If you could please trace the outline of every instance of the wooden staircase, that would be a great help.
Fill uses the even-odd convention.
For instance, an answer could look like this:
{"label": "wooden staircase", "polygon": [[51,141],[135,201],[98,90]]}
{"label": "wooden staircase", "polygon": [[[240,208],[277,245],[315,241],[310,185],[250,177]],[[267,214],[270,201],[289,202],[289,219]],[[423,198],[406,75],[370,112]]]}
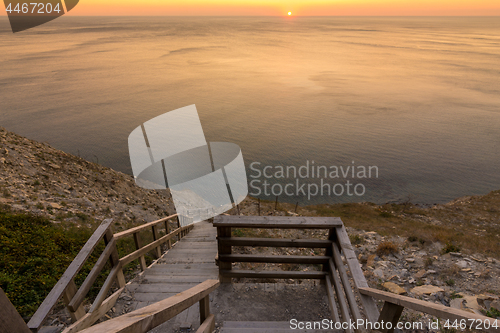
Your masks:
{"label": "wooden staircase", "polygon": [[[299,333],[323,333],[327,330],[315,329],[292,329],[289,322],[275,322],[271,321],[263,322],[244,322],[228,321],[223,323],[223,327],[221,328],[220,333],[286,333],[290,332]],[[332,330],[328,330],[328,332],[336,333],[337,332],[344,332],[342,331]]]}

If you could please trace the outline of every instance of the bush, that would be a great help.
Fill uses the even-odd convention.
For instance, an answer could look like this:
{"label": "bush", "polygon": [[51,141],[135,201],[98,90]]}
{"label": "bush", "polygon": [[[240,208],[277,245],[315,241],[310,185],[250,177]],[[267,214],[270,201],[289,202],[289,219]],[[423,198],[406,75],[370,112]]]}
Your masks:
{"label": "bush", "polygon": [[444,254],[452,252],[460,252],[461,249],[453,244],[449,242],[443,247],[442,252]]}
{"label": "bush", "polygon": [[[92,230],[86,228],[74,229],[67,229],[54,225],[47,218],[26,214],[14,214],[0,211],[0,273],[0,286],[22,316],[27,317],[31,316],[48,294],[92,233]],[[103,247],[102,242],[82,269],[75,282],[81,284],[102,251]],[[100,287],[94,286],[90,294],[96,295]],[[101,284],[104,280],[105,276],[101,275],[97,282]]]}
{"label": "bush", "polygon": [[384,242],[380,243],[376,250],[376,252],[378,256],[387,255],[394,253],[398,253],[399,251],[396,244],[392,243],[394,242],[386,241],[388,242]]}

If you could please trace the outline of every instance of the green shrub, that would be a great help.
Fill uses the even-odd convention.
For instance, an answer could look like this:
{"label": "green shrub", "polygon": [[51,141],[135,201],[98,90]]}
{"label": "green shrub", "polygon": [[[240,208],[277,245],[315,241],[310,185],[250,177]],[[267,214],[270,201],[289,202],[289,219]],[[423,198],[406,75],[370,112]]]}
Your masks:
{"label": "green shrub", "polygon": [[444,254],[452,252],[460,252],[461,249],[457,246],[453,244],[448,242],[443,248],[442,251],[443,255]]}
{"label": "green shrub", "polygon": [[[47,218],[26,214],[14,214],[0,211],[0,286],[22,316],[27,317],[31,316],[45,298],[90,236],[93,231],[87,228],[66,228],[52,224]],[[75,279],[77,286],[81,284],[104,248],[102,241]],[[106,271],[101,274],[89,295],[94,297],[99,290],[99,285],[104,282]]]}

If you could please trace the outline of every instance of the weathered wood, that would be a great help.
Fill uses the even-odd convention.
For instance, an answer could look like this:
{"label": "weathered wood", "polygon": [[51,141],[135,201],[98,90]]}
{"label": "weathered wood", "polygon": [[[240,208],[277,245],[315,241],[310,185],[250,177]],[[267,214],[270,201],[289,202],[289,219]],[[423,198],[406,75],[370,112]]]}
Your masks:
{"label": "weathered wood", "polygon": [[92,313],[88,313],[79,320],[70,326],[65,329],[62,333],[75,333],[88,327],[89,327],[108,312],[116,303],[120,295],[125,288],[121,288],[105,300],[97,310]]}
{"label": "weathered wood", "polygon": [[[222,275],[221,272],[222,270],[229,271],[233,268],[230,262],[219,262],[219,278],[222,283],[231,283],[231,278],[227,276]],[[228,255],[232,254],[232,247],[223,243],[218,242],[218,249],[219,257],[222,255]],[[224,238],[231,237],[231,227],[217,227],[217,238]]]}
{"label": "weathered wood", "polygon": [[91,313],[97,310],[101,305],[106,298],[108,292],[112,286],[113,283],[119,271],[123,271],[122,270],[120,263],[112,268],[109,274],[100,290],[91,307],[89,311],[89,313]]}
{"label": "weathered wood", "polygon": [[220,285],[219,281],[215,280],[208,280],[184,292],[175,295],[164,300],[104,322],[81,331],[83,333],[144,333],[172,318],[186,309],[195,304],[208,295]]}
{"label": "weathered wood", "polygon": [[[489,320],[489,321],[493,327],[495,320],[497,327],[500,327],[500,321],[492,318],[449,307],[443,305],[417,299],[388,292],[366,287],[367,288],[359,288],[359,292],[363,295],[369,296],[407,308],[417,311],[423,312],[440,318],[460,321],[461,320],[476,319],[482,321]],[[498,329],[493,328],[487,329],[483,325],[483,330],[490,332],[498,332]]]}
{"label": "weathered wood", "polygon": [[[116,245],[116,241],[115,240],[115,245],[112,249],[112,251],[110,257],[111,266],[114,267],[120,264],[119,256]],[[122,268],[117,272],[116,276],[119,287],[120,288],[124,287],[126,283]],[[114,239],[114,236],[110,229],[105,233],[104,239],[107,245],[109,243]]]}
{"label": "weathered wood", "polygon": [[[167,220],[164,222],[165,226],[165,233],[168,234],[170,233],[170,229],[168,220]],[[171,249],[172,246],[170,238],[167,242],[167,249]]]}
{"label": "weathered wood", "polygon": [[83,247],[69,266],[35,313],[29,322],[28,327],[32,330],[38,330],[47,316],[56,304],[59,299],[64,293],[68,285],[74,278],[80,270],[98,243],[104,236],[106,232],[109,228],[113,220],[111,219],[107,219],[102,222]]}
{"label": "weathered wood", "polygon": [[[152,230],[153,238],[154,241],[158,240],[160,238],[159,236],[158,227],[159,226],[156,225],[152,226]],[[156,246],[158,247],[155,247],[155,254],[156,258],[160,258],[162,253],[161,254],[161,250],[160,246]]]}
{"label": "weathered wood", "polygon": [[69,308],[69,304],[70,302],[77,292],[78,289],[76,285],[73,280],[71,280],[66,289],[63,295],[63,301],[65,305],[68,309],[68,311],[73,322],[77,321],[78,320],[85,315],[85,310],[82,308],[84,307],[80,305],[74,310],[70,310]]}
{"label": "weathered wood", "polygon": [[172,218],[177,217],[177,213],[173,215],[169,216],[155,221],[144,224],[140,226],[129,229],[118,233],[114,234],[114,237],[118,240],[129,235],[131,235],[137,232],[144,230],[161,223]]}
{"label": "weathered wood", "polygon": [[230,237],[221,237],[217,240],[225,245],[236,246],[268,247],[285,247],[308,248],[326,248],[331,247],[332,241],[328,240],[312,239],[286,239],[256,238]]}
{"label": "weathered wood", "polygon": [[303,272],[299,271],[260,271],[260,272],[249,270],[220,270],[220,274],[224,277],[233,278],[267,278],[288,279],[286,278],[295,279],[324,279],[327,274],[326,272],[318,271],[307,271]]}
{"label": "weathered wood", "polygon": [[[136,250],[138,250],[142,248],[142,246],[139,234],[138,232],[137,232],[133,234]],[[141,271],[142,271],[146,270],[147,266],[144,255],[140,255],[142,256],[139,256],[139,260]]]}
{"label": "weathered wood", "polygon": [[352,316],[356,322],[361,319],[363,319],[357,305],[353,291],[347,274],[336,243],[332,244],[333,258],[341,279],[345,292],[348,301]]}
{"label": "weathered wood", "polygon": [[250,228],[274,228],[297,229],[328,229],[342,226],[342,221],[336,217],[297,217],[275,216],[232,216],[220,215],[216,217],[215,216],[213,225],[216,227],[227,227]]}
{"label": "weathered wood", "polygon": [[385,323],[389,322],[393,324],[389,330],[385,324],[383,329],[379,329],[383,333],[390,333],[394,332],[394,330],[405,307],[399,305],[388,302],[385,302],[382,310],[380,314],[378,322],[385,322]]}
{"label": "weathered wood", "polygon": [[[355,285],[357,289],[362,288],[368,287],[364,274],[360,267],[355,253],[351,244],[345,228],[343,225],[342,227],[336,228],[337,240],[343,253],[350,271]],[[366,295],[361,294],[360,297],[367,319],[371,322],[376,322],[379,316],[379,312],[377,307],[373,298]]]}
{"label": "weathered wood", "polygon": [[20,315],[10,301],[2,289],[0,287],[0,332],[9,333],[32,333],[28,327]]}
{"label": "weathered wood", "polygon": [[153,249],[158,246],[162,244],[176,235],[182,231],[187,229],[191,227],[190,226],[186,226],[179,229],[177,229],[169,234],[164,236],[153,242],[143,247],[120,259],[122,266],[124,266],[134,260],[145,254]]}
{"label": "weathered wood", "polygon": [[325,280],[328,297],[329,304],[331,312],[332,312],[332,319],[336,322],[340,322],[340,320],[336,303],[330,277],[327,275],[326,277],[325,275]]}
{"label": "weathered wood", "polygon": [[[330,276],[332,277],[333,285],[335,289],[336,294],[343,322],[349,322],[350,320],[349,312],[347,302],[343,290],[340,279],[335,268],[334,262],[330,259],[329,270],[330,268]],[[348,332],[352,332],[353,331],[349,328],[345,330]]]}
{"label": "weathered wood", "polygon": [[328,263],[330,257],[324,256],[310,256],[288,255],[263,255],[241,254],[233,254],[229,255],[219,255],[219,262],[244,262],[267,263],[284,263],[307,264],[321,264]]}
{"label": "weathered wood", "polygon": [[68,305],[68,309],[74,312],[80,306],[88,292],[106,264],[106,263],[112,252],[116,246],[116,242],[113,238],[112,241],[108,243],[106,247],[99,258],[94,266],[77,292],[70,301]]}
{"label": "weathered wood", "polygon": [[210,313],[210,304],[209,295],[206,296],[206,297],[199,301],[200,317],[200,325],[202,325],[205,320],[209,317]]}
{"label": "weathered wood", "polygon": [[215,316],[212,314],[210,314],[207,318],[201,325],[196,332],[197,333],[212,333],[215,329]]}

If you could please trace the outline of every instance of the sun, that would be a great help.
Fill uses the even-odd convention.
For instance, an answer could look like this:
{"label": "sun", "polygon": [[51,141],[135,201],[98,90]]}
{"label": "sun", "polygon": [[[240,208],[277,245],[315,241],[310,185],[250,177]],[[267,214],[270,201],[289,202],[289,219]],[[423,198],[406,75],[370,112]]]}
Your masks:
{"label": "sun", "polygon": [[289,17],[290,16],[292,15],[292,12],[289,12],[287,13]]}

